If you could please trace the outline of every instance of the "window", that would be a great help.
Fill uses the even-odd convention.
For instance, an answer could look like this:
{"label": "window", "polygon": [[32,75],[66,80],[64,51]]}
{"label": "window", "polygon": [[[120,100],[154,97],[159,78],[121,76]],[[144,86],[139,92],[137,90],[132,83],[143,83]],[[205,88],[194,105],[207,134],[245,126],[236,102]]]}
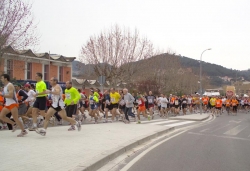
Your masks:
{"label": "window", "polygon": [[44,65],[44,80],[49,80],[49,65]]}
{"label": "window", "polygon": [[27,79],[30,80],[32,79],[32,63],[27,63]]}
{"label": "window", "polygon": [[63,82],[63,67],[61,65],[59,68],[59,81],[62,82]]}
{"label": "window", "polygon": [[13,60],[7,60],[7,74],[11,77],[9,78],[13,78]]}

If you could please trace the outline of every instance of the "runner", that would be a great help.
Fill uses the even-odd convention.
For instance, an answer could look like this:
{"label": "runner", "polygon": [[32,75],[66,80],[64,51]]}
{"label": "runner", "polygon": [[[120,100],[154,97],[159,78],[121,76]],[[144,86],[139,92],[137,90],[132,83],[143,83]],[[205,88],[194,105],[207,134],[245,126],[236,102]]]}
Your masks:
{"label": "runner", "polygon": [[108,91],[107,89],[104,93],[104,98],[105,102],[104,106],[105,106],[104,112],[105,110],[105,119],[104,123],[108,123],[108,112],[110,112],[111,114],[112,110],[112,106],[110,102],[111,102],[110,95],[109,89]]}
{"label": "runner", "polygon": [[182,111],[183,111],[183,115],[186,115],[187,109],[187,101],[188,101],[186,97],[186,95],[184,95],[181,101]]}
{"label": "runner", "polygon": [[46,101],[46,95],[47,97],[46,90],[47,90],[45,82],[43,81],[42,80],[43,75],[40,73],[36,73],[36,77],[35,77],[37,82],[36,85],[36,99],[33,105],[32,111],[33,127],[29,128],[29,131],[35,131],[37,128],[37,117],[40,109],[40,115],[42,115],[42,117],[45,117]]}
{"label": "runner", "polygon": [[175,112],[174,110],[175,116],[179,115],[181,102],[179,98],[180,97],[175,96],[174,104]]}
{"label": "runner", "polygon": [[65,98],[64,102],[66,105],[66,110],[65,108],[67,115],[67,116],[72,118],[72,116],[76,114],[77,106],[77,104],[81,97],[80,94],[76,88],[72,87],[72,83],[71,81],[67,81],[66,84],[65,94]]}
{"label": "runner", "polygon": [[216,100],[216,116],[219,117],[217,116],[222,115],[222,101],[221,97],[217,97]]}
{"label": "runner", "polygon": [[168,105],[167,107],[168,103],[168,101],[165,95],[163,94],[162,93],[160,99],[159,97],[160,103],[161,108],[160,109],[161,117],[165,117],[168,118],[168,114],[167,109]]}
{"label": "runner", "polygon": [[187,99],[188,108],[191,115],[193,113],[193,109],[192,104],[193,104],[192,100],[192,96],[190,94]]}
{"label": "runner", "polygon": [[239,103],[235,96],[234,95],[231,101],[231,102],[233,109],[233,114],[234,112],[236,116],[237,114],[237,108]]}
{"label": "runner", "polygon": [[115,92],[115,88],[111,88],[110,91],[110,95],[112,110],[112,122],[114,122],[114,116],[115,118],[118,114],[117,111],[118,107],[118,103],[119,103],[121,97],[119,93],[117,92]]}
{"label": "runner", "polygon": [[206,114],[208,107],[209,98],[205,95],[206,96],[202,97],[202,102],[203,110]]}
{"label": "runner", "polygon": [[230,113],[230,108],[232,104],[231,103],[231,99],[228,97],[225,102],[226,108],[226,110],[229,116]]}
{"label": "runner", "polygon": [[[2,110],[0,114],[0,120],[1,120],[12,125],[12,132],[15,132],[17,128],[18,125],[21,130],[21,133],[16,136],[18,137],[22,137],[27,134],[27,131],[25,130],[23,125],[18,118],[18,103],[16,95],[13,84],[11,83],[10,82],[10,76],[7,74],[2,74],[1,79],[1,80],[4,85],[4,89],[3,94],[1,91],[0,94],[4,99],[5,97],[5,105]],[[5,116],[10,113],[10,111],[15,122],[14,122]]]}
{"label": "runner", "polygon": [[98,109],[97,105],[99,102],[99,100],[97,96],[95,95],[93,90],[90,90],[89,101],[89,115],[95,119],[95,124],[99,123],[98,122],[98,118],[96,114],[96,113]]}
{"label": "runner", "polygon": [[147,117],[146,112],[145,101],[145,97],[144,97],[141,95],[139,95],[138,98],[138,107],[137,114],[138,120],[137,124],[140,124],[141,123],[140,118],[140,114],[142,114],[146,119]]}
{"label": "runner", "polygon": [[154,104],[156,100],[155,96],[152,95],[152,91],[149,91],[149,95],[148,95],[146,100],[148,101],[148,105],[149,111],[148,120],[154,119],[153,108],[154,110]]}
{"label": "runner", "polygon": [[43,136],[47,135],[46,134],[48,125],[51,117],[57,112],[62,119],[69,122],[71,125],[69,129],[67,130],[70,131],[75,130],[75,124],[77,127],[79,132],[81,129],[81,124],[78,120],[78,122],[71,118],[67,116],[66,112],[64,108],[65,105],[62,99],[62,96],[63,92],[61,87],[58,83],[58,79],[57,79],[54,77],[53,76],[50,80],[50,85],[52,86],[52,90],[47,90],[46,93],[51,94],[52,101],[52,105],[51,106],[48,110],[46,114],[44,124],[44,128],[38,129],[35,131],[39,134]]}
{"label": "runner", "polygon": [[136,116],[132,113],[132,109],[134,106],[134,104],[133,104],[135,100],[135,99],[129,92],[128,94],[128,89],[124,88],[123,90],[125,105],[125,110],[124,115],[125,113],[125,117],[126,121],[125,119],[125,124],[130,123],[130,121],[128,115],[133,116],[131,117],[135,117]]}
{"label": "runner", "polygon": [[213,96],[212,96],[209,102],[210,102],[210,103],[212,114],[213,116],[215,113],[216,98]]}

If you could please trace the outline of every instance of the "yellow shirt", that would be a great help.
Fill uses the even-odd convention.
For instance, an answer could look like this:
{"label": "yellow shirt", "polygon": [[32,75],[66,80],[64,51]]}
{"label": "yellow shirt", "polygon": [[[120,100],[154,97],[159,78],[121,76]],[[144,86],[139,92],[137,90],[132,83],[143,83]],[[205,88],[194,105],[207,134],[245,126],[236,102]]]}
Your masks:
{"label": "yellow shirt", "polygon": [[117,104],[119,102],[120,98],[120,94],[116,92],[114,93],[110,93],[111,104]]}
{"label": "yellow shirt", "polygon": [[[46,85],[44,81],[40,81],[36,83],[36,92],[38,93],[45,92],[43,91],[47,90]],[[36,97],[44,97],[48,95],[44,94],[43,95],[39,95]]]}

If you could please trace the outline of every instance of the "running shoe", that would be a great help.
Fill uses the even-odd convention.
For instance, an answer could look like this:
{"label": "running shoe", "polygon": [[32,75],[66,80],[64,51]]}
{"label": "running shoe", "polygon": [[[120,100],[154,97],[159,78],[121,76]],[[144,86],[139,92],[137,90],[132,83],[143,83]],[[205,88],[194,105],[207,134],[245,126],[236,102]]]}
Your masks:
{"label": "running shoe", "polygon": [[73,125],[72,124],[68,130],[69,131],[74,131],[75,130],[75,126]]}
{"label": "running shoe", "polygon": [[20,131],[22,132],[16,136],[18,137],[23,137],[23,136],[28,134],[29,133],[25,130],[24,131]]}
{"label": "running shoe", "polygon": [[151,120],[150,116],[148,114],[148,120]]}
{"label": "running shoe", "polygon": [[43,128],[39,129],[36,129],[36,133],[41,134],[39,135],[45,136],[46,134],[46,130]]}
{"label": "running shoe", "polygon": [[141,124],[141,121],[138,121],[137,124]]}
{"label": "running shoe", "polygon": [[78,131],[81,131],[81,122],[79,121],[77,122],[76,123],[76,124]]}
{"label": "running shoe", "polygon": [[37,127],[32,127],[28,129],[30,130],[28,131],[36,131]]}

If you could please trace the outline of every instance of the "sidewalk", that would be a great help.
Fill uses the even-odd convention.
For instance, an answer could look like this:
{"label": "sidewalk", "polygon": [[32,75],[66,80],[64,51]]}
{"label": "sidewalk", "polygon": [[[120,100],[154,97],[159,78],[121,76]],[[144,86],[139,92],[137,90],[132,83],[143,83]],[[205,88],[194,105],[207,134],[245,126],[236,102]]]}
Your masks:
{"label": "sidewalk", "polygon": [[169,117],[169,120],[181,120],[196,121],[201,121],[205,120],[209,118],[210,114],[206,113],[202,113],[204,114],[192,114],[180,116],[173,117]]}
{"label": "sidewalk", "polygon": [[65,171],[72,170],[76,171],[83,170],[96,170],[114,158],[144,142],[168,132],[174,128],[160,126],[156,125],[134,124],[126,124],[119,122],[114,123],[102,124],[90,124],[82,125],[82,132],[74,131],[67,131],[68,127],[67,126],[55,127],[49,127],[45,137],[39,135],[34,132],[30,132],[26,137],[16,137],[20,130],[13,133],[10,131],[0,131],[0,149],[1,153],[0,168],[1,171],[27,171],[31,170],[42,171]]}

